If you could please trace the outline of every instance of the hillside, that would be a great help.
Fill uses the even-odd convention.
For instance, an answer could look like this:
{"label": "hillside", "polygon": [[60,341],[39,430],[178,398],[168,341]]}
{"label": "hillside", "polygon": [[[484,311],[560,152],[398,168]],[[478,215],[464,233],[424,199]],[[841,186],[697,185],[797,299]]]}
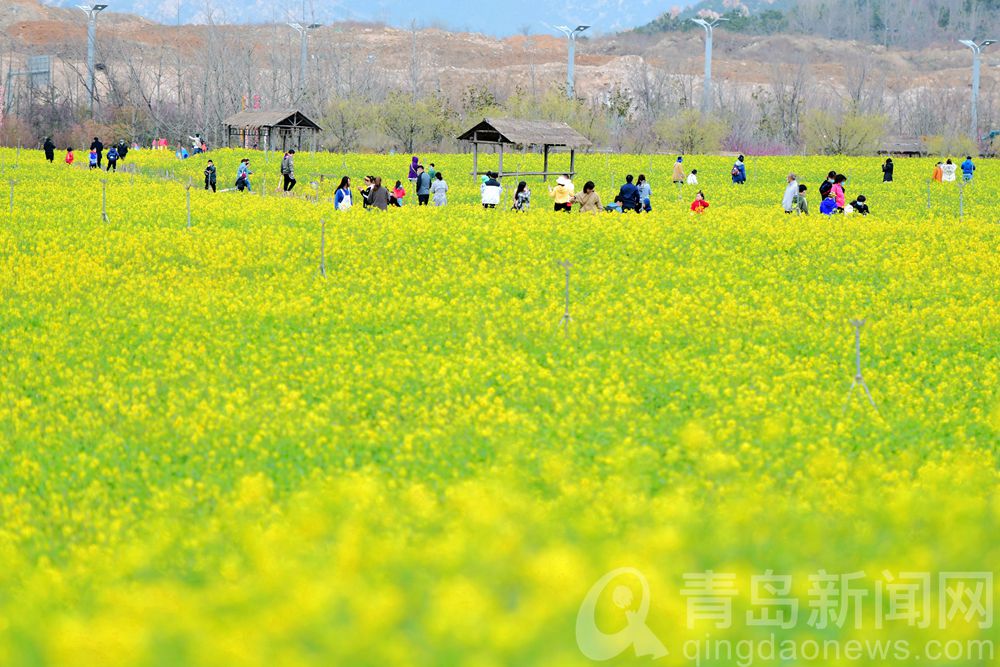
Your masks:
{"label": "hillside", "polygon": [[[501,104],[517,94],[539,97],[564,85],[566,73],[566,40],[550,35],[524,35],[500,39],[477,33],[429,29],[410,31],[372,23],[339,22],[313,30],[309,42],[309,95],[298,99],[299,38],[285,25],[162,25],[137,16],[107,11],[97,23],[98,103],[105,117],[129,124],[128,134],[166,133],[185,137],[186,128],[201,127],[217,142],[223,118],[251,102],[262,107],[302,106],[321,116],[329,100],[360,97],[378,106],[392,91],[439,96],[448,103],[447,115],[458,124],[479,113],[480,106],[469,102],[470,91],[489,104]],[[905,136],[951,133],[966,128],[970,53],[951,39],[940,39],[916,49],[798,33],[760,34],[733,31],[728,24],[717,31],[715,45],[716,104],[743,133],[768,134],[784,145],[795,144],[796,132],[775,108],[794,93],[796,119],[811,108],[828,109],[850,104],[887,117],[891,134]],[[625,135],[646,134],[659,117],[698,104],[703,66],[703,37],[699,29],[625,33],[582,40],[578,43],[576,93],[599,113],[605,113],[612,97],[628,100],[628,126],[621,130]],[[86,26],[81,11],[44,6],[36,0],[9,0],[0,9],[0,67],[19,72],[29,55],[54,55],[51,99],[28,89],[25,77],[12,79],[7,113],[30,121],[36,135],[70,123],[86,106]],[[984,131],[1000,125],[992,98],[1000,82],[987,51],[980,119]],[[586,123],[609,126],[614,120],[593,118]],[[767,11],[779,11],[782,3],[772,3]]]}

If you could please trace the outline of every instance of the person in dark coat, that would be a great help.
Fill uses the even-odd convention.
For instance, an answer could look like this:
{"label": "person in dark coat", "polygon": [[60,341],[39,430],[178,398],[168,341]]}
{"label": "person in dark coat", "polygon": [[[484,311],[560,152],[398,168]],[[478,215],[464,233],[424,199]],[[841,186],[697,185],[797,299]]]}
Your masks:
{"label": "person in dark coat", "polygon": [[204,171],[205,181],[205,190],[211,189],[212,192],[216,192],[217,184],[217,170],[212,160],[208,160],[206,168]]}
{"label": "person in dark coat", "polygon": [[125,141],[126,140],[120,140],[117,147],[118,157],[119,161],[124,161],[129,149]]}
{"label": "person in dark coat", "polygon": [[731,171],[732,183],[741,185],[746,183],[747,178],[745,162],[745,159],[743,155],[739,155],[737,161],[735,162]]}
{"label": "person in dark coat", "polygon": [[885,162],[882,167],[883,177],[883,182],[888,183],[893,182],[894,165],[891,158],[887,158]]}
{"label": "person in dark coat", "polygon": [[56,147],[51,138],[52,137],[46,137],[43,147],[45,158],[49,163],[54,163],[54,152]]}
{"label": "person in dark coat", "polygon": [[633,184],[634,178],[631,174],[626,176],[626,182],[621,188],[617,199],[622,207],[622,211],[632,211],[641,212],[641,202],[638,188]]}
{"label": "person in dark coat", "polygon": [[94,137],[94,140],[90,146],[90,150],[95,151],[97,157],[97,161],[96,165],[99,170],[102,163],[104,146],[98,137]]}

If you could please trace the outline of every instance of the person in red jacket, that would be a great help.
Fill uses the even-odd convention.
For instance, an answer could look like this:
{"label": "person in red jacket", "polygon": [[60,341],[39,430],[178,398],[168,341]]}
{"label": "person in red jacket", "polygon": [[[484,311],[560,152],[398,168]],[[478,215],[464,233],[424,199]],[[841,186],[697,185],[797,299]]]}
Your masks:
{"label": "person in red jacket", "polygon": [[75,159],[73,149],[72,147],[67,148],[67,152],[64,160],[66,164],[71,165],[74,163]]}
{"label": "person in red jacket", "polygon": [[709,202],[706,201],[703,192],[699,191],[696,195],[695,199],[692,203],[690,208],[692,212],[697,213],[701,213],[709,207]]}

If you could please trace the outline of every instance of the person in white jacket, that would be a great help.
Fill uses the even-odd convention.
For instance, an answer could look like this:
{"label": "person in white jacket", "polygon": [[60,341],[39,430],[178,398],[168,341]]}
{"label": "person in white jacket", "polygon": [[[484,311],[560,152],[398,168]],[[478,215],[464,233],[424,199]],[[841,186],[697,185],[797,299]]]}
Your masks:
{"label": "person in white jacket", "polygon": [[688,185],[698,185],[697,169],[693,169],[689,174],[686,181]]}
{"label": "person in white jacket", "polygon": [[799,183],[798,185],[796,174],[793,173],[788,175],[787,180],[787,184],[782,201],[783,208],[786,214],[792,213],[795,205],[795,199],[799,192]]}
{"label": "person in white jacket", "polygon": [[499,181],[496,173],[492,172],[486,175],[489,177],[481,184],[481,201],[484,208],[493,209],[500,203],[502,195],[502,187]]}
{"label": "person in white jacket", "polygon": [[957,164],[956,166],[950,158],[942,166],[942,182],[955,182],[956,178]]}

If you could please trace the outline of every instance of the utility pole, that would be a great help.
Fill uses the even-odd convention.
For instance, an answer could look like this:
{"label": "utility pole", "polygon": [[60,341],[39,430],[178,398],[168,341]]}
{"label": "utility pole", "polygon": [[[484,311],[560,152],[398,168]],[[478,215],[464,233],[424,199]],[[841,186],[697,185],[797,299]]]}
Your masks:
{"label": "utility pole", "polygon": [[553,29],[563,33],[568,38],[568,56],[567,79],[567,95],[570,100],[575,99],[575,83],[574,79],[575,61],[575,45],[577,37],[591,27],[590,25],[579,25],[575,28],[571,28],[567,26],[549,26]]}
{"label": "utility pole", "polygon": [[295,30],[299,33],[301,40],[299,90],[298,95],[300,100],[304,97],[306,88],[308,57],[308,31],[321,27],[321,24],[314,23],[304,26],[298,23],[288,23],[287,25]]}
{"label": "utility pole", "polygon": [[965,45],[973,51],[972,89],[971,110],[971,138],[978,143],[979,139],[978,112],[978,107],[980,88],[981,55],[983,50],[996,42],[996,40],[988,39],[978,43],[973,40],[959,40],[961,44]]}
{"label": "utility pole", "polygon": [[93,5],[78,5],[79,9],[88,15],[88,46],[87,55],[88,77],[88,91],[90,99],[90,115],[92,119],[94,115],[94,107],[96,95],[95,82],[95,60],[96,38],[96,20],[99,13],[109,6],[105,4],[97,4]]}
{"label": "utility pole", "polygon": [[712,64],[713,38],[714,28],[718,26],[720,22],[729,20],[725,18],[720,17],[709,21],[699,18],[691,18],[693,22],[703,27],[706,33],[705,42],[705,68],[703,94],[702,111],[704,115],[710,114],[712,110]]}

